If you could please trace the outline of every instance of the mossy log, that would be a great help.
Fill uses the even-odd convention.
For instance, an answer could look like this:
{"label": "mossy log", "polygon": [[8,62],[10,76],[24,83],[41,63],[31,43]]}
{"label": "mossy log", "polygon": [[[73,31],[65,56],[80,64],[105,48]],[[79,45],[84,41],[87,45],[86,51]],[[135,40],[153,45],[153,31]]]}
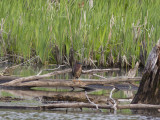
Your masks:
{"label": "mossy log", "polygon": [[160,39],[157,44],[152,49],[152,50],[149,55],[147,61],[142,78],[140,84],[139,88],[132,102],[130,103],[135,104],[139,103],[146,104],[160,104]]}

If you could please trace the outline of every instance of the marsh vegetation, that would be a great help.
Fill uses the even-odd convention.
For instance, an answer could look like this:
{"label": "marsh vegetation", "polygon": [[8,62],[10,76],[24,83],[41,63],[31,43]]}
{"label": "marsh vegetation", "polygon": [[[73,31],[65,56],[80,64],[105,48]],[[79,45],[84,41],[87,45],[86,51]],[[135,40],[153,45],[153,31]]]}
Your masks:
{"label": "marsh vegetation", "polygon": [[85,65],[93,65],[93,63],[99,66],[115,66],[119,65],[122,66],[129,65],[133,67],[137,61],[140,61],[143,66],[151,49],[159,38],[160,36],[159,32],[160,30],[159,26],[160,22],[159,9],[160,1],[148,0],[136,0],[132,1],[118,0],[93,1],[93,6],[89,0],[51,0],[40,0],[36,1],[20,0],[12,1],[14,0],[2,0],[0,3],[0,48],[1,56],[11,55],[18,56],[14,62],[20,62],[35,56],[39,56],[40,60],[38,61],[44,64],[54,63],[59,64],[69,63],[70,55],[73,50],[73,58],[81,61]]}

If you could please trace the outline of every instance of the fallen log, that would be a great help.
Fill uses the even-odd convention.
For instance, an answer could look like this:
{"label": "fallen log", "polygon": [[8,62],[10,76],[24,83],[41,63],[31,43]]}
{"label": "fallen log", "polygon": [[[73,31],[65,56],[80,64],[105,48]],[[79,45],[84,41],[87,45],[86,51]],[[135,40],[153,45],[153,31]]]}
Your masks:
{"label": "fallen log", "polygon": [[154,48],[153,46],[151,53],[150,51],[150,53],[148,57],[147,62],[145,66],[144,72],[142,78],[142,80],[141,80],[139,88],[132,102],[134,104],[138,103],[149,104],[160,104],[160,41],[159,39],[157,43]]}
{"label": "fallen log", "polygon": [[8,83],[1,84],[1,85],[8,86],[15,86],[20,87],[24,86],[29,87],[82,87],[82,88],[87,86],[88,85],[100,84],[104,85],[107,84],[111,84],[121,82],[129,82],[138,81],[142,78],[140,77],[136,77],[132,78],[126,77],[110,77],[112,78],[102,79],[90,79],[88,80],[80,79],[79,78],[80,82],[76,81],[78,82],[73,82],[72,79],[67,80],[63,79],[63,80],[58,79],[57,81],[57,79],[51,80],[53,79],[49,80],[41,79],[33,81],[29,81],[25,82],[24,81],[18,82],[13,81],[12,83],[12,81]]}
{"label": "fallen log", "polygon": [[[38,106],[19,106],[21,105],[17,106],[0,106],[0,109],[26,109],[30,110],[28,109],[33,110],[31,109],[38,110],[50,110],[58,108],[96,108],[95,104],[94,106],[93,104],[80,102],[81,103],[59,103],[49,104]],[[142,110],[151,109],[160,109],[160,105],[144,104],[129,104],[127,105],[117,105],[117,109],[144,109]],[[98,105],[98,108],[101,109],[114,109],[112,105]]]}
{"label": "fallen log", "polygon": [[[49,77],[56,75],[68,73],[72,71],[72,70],[70,67],[69,69],[61,70],[60,71],[56,71],[42,75],[37,75],[26,77],[19,78],[15,79],[14,80],[7,83],[3,83],[0,85],[7,85],[8,86],[22,82],[25,82],[35,80],[41,79]],[[114,68],[110,69],[98,69],[88,70],[84,71],[83,69],[82,74],[87,74],[97,72],[102,72],[113,71],[117,70],[116,71],[120,69],[118,68]]]}
{"label": "fallen log", "polygon": [[144,104],[129,104],[127,105],[119,105],[118,104],[117,109],[160,109],[160,105]]}

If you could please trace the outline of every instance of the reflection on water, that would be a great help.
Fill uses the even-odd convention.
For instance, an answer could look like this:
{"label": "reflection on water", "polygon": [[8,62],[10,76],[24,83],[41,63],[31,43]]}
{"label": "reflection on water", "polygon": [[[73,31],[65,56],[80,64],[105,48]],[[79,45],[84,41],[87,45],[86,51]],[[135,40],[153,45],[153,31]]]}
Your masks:
{"label": "reflection on water", "polygon": [[[34,75],[38,74],[41,70],[45,70],[40,74],[44,74],[46,73],[54,71],[52,69],[58,68],[58,66],[57,65],[41,66],[33,66],[35,67],[31,66],[25,65],[23,66],[17,67],[12,73],[12,75],[21,76],[27,76]],[[110,71],[102,73],[98,73],[96,74],[101,75],[105,77],[110,77],[123,76],[127,73],[125,72],[128,72],[129,68],[127,70],[127,68],[125,69],[121,69],[118,71],[113,71],[115,72]],[[54,76],[55,79],[67,79],[71,78],[71,74],[69,73],[70,74],[66,74]],[[82,80],[83,78],[85,79],[89,78],[87,79],[97,79],[95,78],[99,79],[99,78],[90,74],[89,75],[83,74],[81,76]],[[5,65],[0,64],[0,71],[5,69],[5,67],[8,67],[8,64],[3,64]],[[138,74],[137,72],[137,76],[141,76],[142,70],[144,69],[140,68]],[[61,70],[67,68],[64,66],[59,69],[57,70]]]}
{"label": "reflection on water", "polygon": [[[84,102],[88,103],[88,101],[87,99],[84,91],[67,91],[69,92],[61,91],[41,91],[35,90],[37,91],[29,90],[0,90],[0,101],[0,106],[12,106],[16,105],[27,106],[37,106],[47,104],[65,102]],[[94,91],[88,92],[88,96],[92,101],[93,102],[101,104],[106,104],[107,101],[108,103],[109,98],[110,90],[98,90]],[[130,95],[129,97],[125,96],[124,92],[122,91],[118,91],[113,94],[113,98],[116,99],[121,99],[121,103],[124,102],[126,103],[127,101],[130,102]],[[11,95],[11,98],[8,98],[8,96],[10,97]]]}
{"label": "reflection on water", "polygon": [[[117,111],[117,114],[114,114],[108,110],[103,110],[103,112],[99,112],[95,111],[92,109],[84,109],[80,113],[80,110],[72,109],[68,110],[69,112],[65,113],[66,109],[55,109],[51,111],[47,111],[15,110],[4,110],[0,109],[0,120],[12,119],[13,120],[53,120],[75,119],[80,120],[103,120],[105,119],[110,120],[114,120],[118,119],[123,120],[129,119],[127,120],[135,120],[139,119],[143,120],[150,119],[157,119],[159,118],[148,116],[150,117],[136,114],[138,115],[133,115],[131,110],[121,110]],[[47,88],[49,89],[43,88],[35,88],[31,90],[8,90],[0,89],[0,97],[4,98],[2,97],[10,96],[13,98],[19,98],[23,99],[19,101],[14,100],[14,99],[9,102],[4,101],[0,101],[0,106],[15,106],[13,105],[34,106],[43,105],[47,103],[59,102],[61,101],[63,102],[69,100],[71,101],[88,102],[85,95],[84,91],[77,89],[74,91],[70,91],[73,89],[69,88]],[[98,85],[100,86],[91,86],[98,89],[97,90],[88,92],[88,97],[93,101],[91,102],[105,103],[106,105],[106,100],[109,96],[110,92],[112,88],[111,86],[104,86]],[[133,97],[136,92],[137,88],[129,86],[128,84],[121,86],[120,84],[116,84],[116,87],[120,90],[114,91],[112,97],[115,99],[129,100],[133,98]],[[54,66],[38,68],[40,67],[28,67],[24,66],[20,68],[18,68],[12,73],[15,75],[20,76],[24,76],[35,75],[42,69],[51,69],[55,68],[53,67]],[[120,70],[122,71],[115,72],[97,73],[105,77],[121,76],[125,75],[126,71],[127,70]],[[52,78],[61,79],[67,79],[71,78],[71,74],[67,74],[65,75],[61,75],[55,76]],[[98,79],[98,78],[92,75],[82,75],[81,78],[88,79],[86,78],[93,79]],[[47,73],[49,71],[45,71],[41,74]]]}
{"label": "reflection on water", "polygon": [[11,110],[0,110],[0,119],[2,120],[6,119],[4,120],[75,120],[73,119],[80,120],[142,120],[151,119],[158,120],[159,118],[139,115],[132,115],[116,114],[97,113],[93,113],[75,112],[70,112],[66,113],[64,112],[48,111],[42,112],[44,111],[30,111],[20,110],[22,111],[15,110],[17,111]]}

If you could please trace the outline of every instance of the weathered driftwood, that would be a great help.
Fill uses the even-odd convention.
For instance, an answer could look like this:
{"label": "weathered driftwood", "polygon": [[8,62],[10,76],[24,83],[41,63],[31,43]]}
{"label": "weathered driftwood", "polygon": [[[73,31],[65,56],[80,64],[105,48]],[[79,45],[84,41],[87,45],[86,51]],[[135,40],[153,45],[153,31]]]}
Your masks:
{"label": "weathered driftwood", "polygon": [[[36,80],[49,77],[56,75],[68,73],[72,71],[72,69],[68,68],[70,69],[68,69],[57,71],[52,72],[47,74],[41,75],[37,75],[33,76],[25,77],[14,79],[14,80],[7,83],[0,84],[3,85],[7,85],[7,86],[15,84],[22,82],[33,81],[31,80]],[[114,68],[110,69],[96,69],[84,71],[83,69],[82,73],[84,74],[87,74],[97,72],[104,72],[109,71],[120,70],[117,68]]]}
{"label": "weathered driftwood", "polygon": [[160,104],[160,39],[154,48],[153,46],[153,48],[148,57],[147,61],[142,78],[142,80],[141,80],[139,88],[136,95],[135,96],[132,102],[134,104],[138,103],[149,104]]}
{"label": "weathered driftwood", "polygon": [[142,78],[140,77],[131,78],[127,77],[111,77],[113,78],[101,79],[97,79],[99,80],[93,79],[86,80],[82,79],[83,80],[79,79],[80,81],[81,82],[76,81],[78,82],[73,82],[72,79],[66,80],[65,79],[61,80],[57,79],[51,80],[47,80],[43,79],[28,81],[26,82],[22,81],[20,82],[12,81],[8,83],[1,84],[1,85],[10,86],[20,86],[35,87],[58,87],[56,86],[63,87],[86,87],[88,85],[93,84],[91,85],[98,84],[102,84],[102,85],[114,83],[123,82],[129,82],[138,81]]}
{"label": "weathered driftwood", "polygon": [[[30,109],[41,110],[45,110],[59,108],[96,108],[95,105],[88,103],[78,102],[80,103],[60,103],[48,104],[40,106],[0,106],[0,109]],[[117,109],[146,109],[144,110],[149,109],[160,109],[160,105],[143,104],[129,104],[127,105],[117,105]],[[98,108],[101,109],[113,109],[112,105],[98,105]]]}

